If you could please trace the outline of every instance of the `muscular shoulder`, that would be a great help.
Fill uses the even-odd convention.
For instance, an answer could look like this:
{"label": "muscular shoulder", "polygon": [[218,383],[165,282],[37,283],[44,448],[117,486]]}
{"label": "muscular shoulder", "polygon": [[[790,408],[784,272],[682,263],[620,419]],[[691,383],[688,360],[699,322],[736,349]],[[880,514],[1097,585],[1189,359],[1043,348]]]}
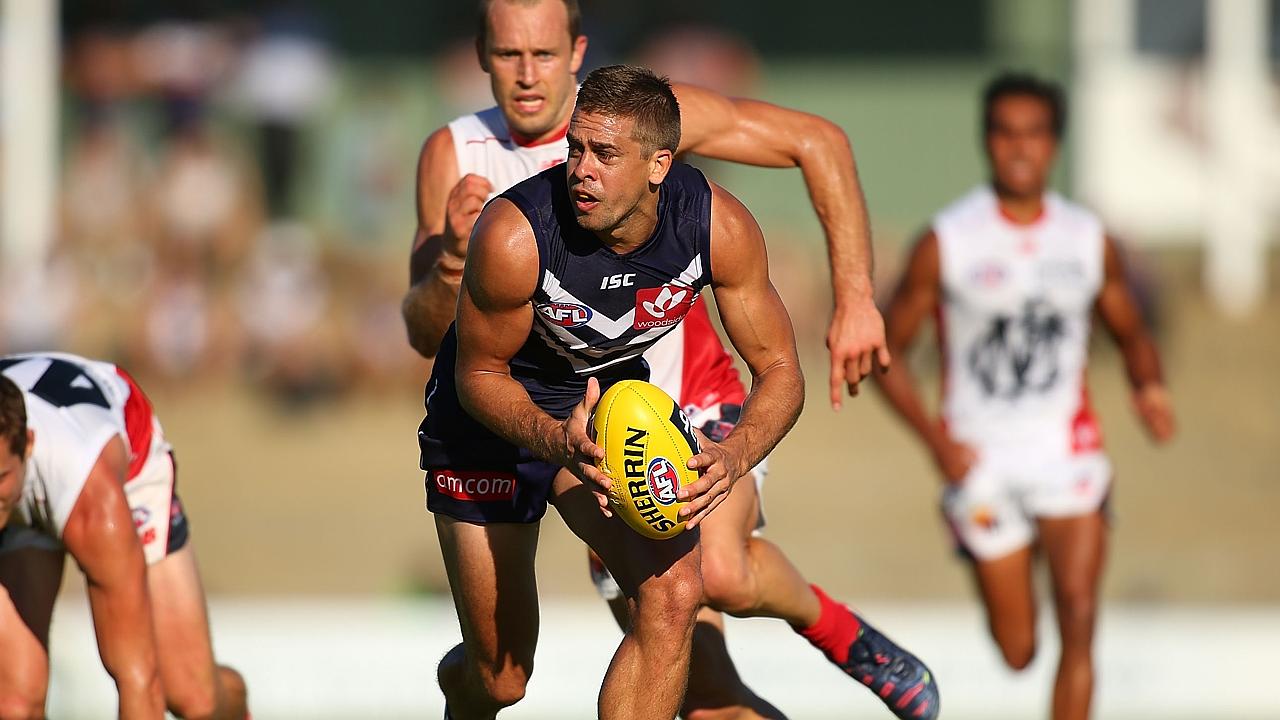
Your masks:
{"label": "muscular shoulder", "polygon": [[488,298],[497,301],[523,301],[533,296],[537,283],[539,263],[537,243],[533,229],[525,215],[514,203],[504,197],[499,197],[488,203],[476,221],[470,240],[465,274],[467,286],[472,295],[478,299]]}
{"label": "muscular shoulder", "polygon": [[712,200],[712,218],[713,238],[716,233],[728,233],[734,235],[744,231],[759,233],[759,227],[754,217],[748,208],[728,190],[714,182],[709,182]]}
{"label": "muscular shoulder", "polygon": [[450,126],[444,126],[432,132],[425,140],[420,152],[418,169],[420,180],[458,174],[456,154],[454,148],[454,137]]}
{"label": "muscular shoulder", "polygon": [[767,262],[762,231],[752,213],[742,202],[726,189],[713,182],[711,186],[711,244],[712,264],[715,276],[722,278],[728,275],[737,275],[759,261]]}

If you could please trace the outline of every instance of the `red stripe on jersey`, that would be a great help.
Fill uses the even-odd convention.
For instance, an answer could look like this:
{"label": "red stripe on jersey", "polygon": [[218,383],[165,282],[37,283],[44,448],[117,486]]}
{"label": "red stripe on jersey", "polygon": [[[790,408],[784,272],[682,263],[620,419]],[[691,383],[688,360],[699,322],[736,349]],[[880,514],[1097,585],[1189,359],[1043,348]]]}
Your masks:
{"label": "red stripe on jersey", "polygon": [[709,317],[705,302],[696,302],[683,319],[684,347],[682,362],[682,388],[679,400],[682,407],[694,406],[701,408],[709,408],[723,403],[742,404],[745,399],[746,392],[732,358],[724,347]]}
{"label": "red stripe on jersey", "polygon": [[1072,454],[1080,454],[1102,450],[1102,434],[1095,414],[1093,410],[1086,378],[1082,377],[1080,383],[1081,390],[1079,406],[1071,421],[1070,432],[1070,444]]}
{"label": "red stripe on jersey", "polygon": [[126,432],[130,447],[131,456],[127,480],[137,476],[148,458],[153,434],[153,409],[151,403],[133,378],[122,368],[117,367],[116,371],[129,387],[129,396],[126,401],[124,409]]}

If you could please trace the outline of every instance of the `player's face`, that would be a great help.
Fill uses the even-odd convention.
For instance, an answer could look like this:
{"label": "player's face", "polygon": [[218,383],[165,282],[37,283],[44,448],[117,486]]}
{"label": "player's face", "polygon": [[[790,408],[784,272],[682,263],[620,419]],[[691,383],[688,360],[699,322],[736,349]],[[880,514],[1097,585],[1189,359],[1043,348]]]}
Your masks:
{"label": "player's face", "polygon": [[671,152],[665,149],[649,152],[632,135],[634,119],[586,112],[574,112],[567,132],[568,154],[566,169],[569,194],[579,224],[585,229],[599,233],[614,229],[630,216],[646,196],[652,195],[665,177],[671,161]]}
{"label": "player's face", "polygon": [[560,129],[572,109],[576,85],[576,75],[581,65],[586,46],[586,37],[571,39],[569,35],[568,14],[564,3],[557,0],[545,0],[529,5],[496,0],[489,7],[487,36],[478,46],[481,66],[490,76],[492,93],[510,128],[523,136],[536,139]]}
{"label": "player's face", "polygon": [[1018,196],[1033,196],[1043,193],[1057,150],[1057,140],[1053,132],[1051,107],[1042,100],[1028,95],[1010,95],[998,99],[991,108],[991,127],[985,140],[994,181],[1002,191]]}
{"label": "player's face", "polygon": [[25,475],[25,462],[30,453],[34,440],[34,435],[28,430],[28,451],[26,456],[14,455],[10,450],[8,441],[0,442],[0,528],[4,527],[7,523],[22,494]]}

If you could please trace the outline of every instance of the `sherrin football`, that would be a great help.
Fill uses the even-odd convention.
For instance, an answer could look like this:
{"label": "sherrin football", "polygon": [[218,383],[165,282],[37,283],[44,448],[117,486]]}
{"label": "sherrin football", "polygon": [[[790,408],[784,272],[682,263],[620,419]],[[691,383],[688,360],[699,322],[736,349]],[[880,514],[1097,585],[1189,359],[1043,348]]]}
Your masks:
{"label": "sherrin football", "polygon": [[678,512],[686,503],[677,500],[678,488],[698,480],[698,471],[688,469],[687,461],[700,451],[687,418],[675,401],[657,386],[640,380],[622,380],[610,387],[599,400],[592,421],[596,444],[604,450],[605,455],[597,467],[614,481],[609,496],[612,509],[635,531],[650,539],[669,539],[684,531],[685,523],[678,518]]}

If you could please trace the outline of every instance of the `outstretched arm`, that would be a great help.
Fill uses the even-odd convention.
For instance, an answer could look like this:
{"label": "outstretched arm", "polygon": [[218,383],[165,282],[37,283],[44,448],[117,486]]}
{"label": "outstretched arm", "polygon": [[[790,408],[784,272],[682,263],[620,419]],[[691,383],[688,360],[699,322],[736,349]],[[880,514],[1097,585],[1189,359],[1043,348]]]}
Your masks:
{"label": "outstretched arm", "polygon": [[[567,421],[556,421],[532,401],[523,386],[511,376],[509,362],[524,343],[532,327],[533,311],[531,301],[538,279],[538,258],[534,234],[527,220],[511,202],[500,198],[489,204],[476,223],[457,307],[458,349],[456,371],[459,400],[466,411],[506,441],[528,449],[538,458],[566,467],[581,478],[594,483],[593,489],[602,494],[612,483],[593,463],[604,454],[587,436],[586,419],[599,397],[598,383],[590,379],[587,396]],[[603,508],[608,501],[599,494]]]}
{"label": "outstretched arm", "polygon": [[[931,230],[919,240],[912,252],[905,274],[894,294],[886,313],[889,350],[900,358],[905,357],[923,321],[938,305],[941,288],[938,244],[936,236]],[[878,379],[882,389],[893,408],[914,431],[930,450],[946,481],[956,483],[963,479],[977,457],[973,450],[952,440],[939,421],[930,416],[920,398],[916,381],[906,362],[898,362]]]}
{"label": "outstretched arm", "polygon": [[680,490],[682,499],[691,498],[689,505],[680,512],[692,528],[722,501],[734,484],[772,450],[796,421],[804,401],[804,381],[799,365],[790,318],[769,277],[763,233],[749,211],[732,194],[713,184],[711,247],[712,285],[719,313],[729,339],[752,373],[752,387],[743,405],[742,418],[721,444],[704,439],[702,452],[690,460],[689,467],[703,472],[699,480]]}
{"label": "outstretched arm", "polygon": [[64,529],[63,542],[85,575],[100,655],[104,666],[115,682],[119,693],[119,713],[121,718],[163,718],[165,709],[158,667],[143,551],[137,537],[123,488],[128,463],[127,452],[122,441],[115,437],[104,448],[76,502]]}
{"label": "outstretched arm", "polygon": [[402,303],[402,312],[410,345],[424,357],[434,357],[447,328],[454,318],[460,282],[462,277],[468,239],[473,225],[492,189],[488,181],[479,176],[470,174],[460,179],[450,130],[446,126],[433,133],[425,142],[419,157],[416,199],[418,225],[410,258],[410,287]]}
{"label": "outstretched arm", "polygon": [[682,124],[681,150],[717,159],[767,167],[800,167],[815,211],[824,230],[828,251],[835,308],[826,341],[831,354],[830,389],[832,407],[840,409],[844,385],[852,396],[857,394],[859,381],[872,372],[873,360],[883,368],[890,364],[890,354],[885,345],[884,324],[874,302],[871,277],[872,257],[868,216],[851,146],[842,129],[824,118],[760,101],[730,98],[696,86],[677,84],[675,88],[681,108]]}
{"label": "outstretched arm", "polygon": [[1103,324],[1117,343],[1123,355],[1136,409],[1150,436],[1159,443],[1171,438],[1175,429],[1175,420],[1169,395],[1165,387],[1158,351],[1143,323],[1139,308],[1129,286],[1121,256],[1115,241],[1108,237],[1105,241],[1104,268],[1104,281],[1095,305]]}

